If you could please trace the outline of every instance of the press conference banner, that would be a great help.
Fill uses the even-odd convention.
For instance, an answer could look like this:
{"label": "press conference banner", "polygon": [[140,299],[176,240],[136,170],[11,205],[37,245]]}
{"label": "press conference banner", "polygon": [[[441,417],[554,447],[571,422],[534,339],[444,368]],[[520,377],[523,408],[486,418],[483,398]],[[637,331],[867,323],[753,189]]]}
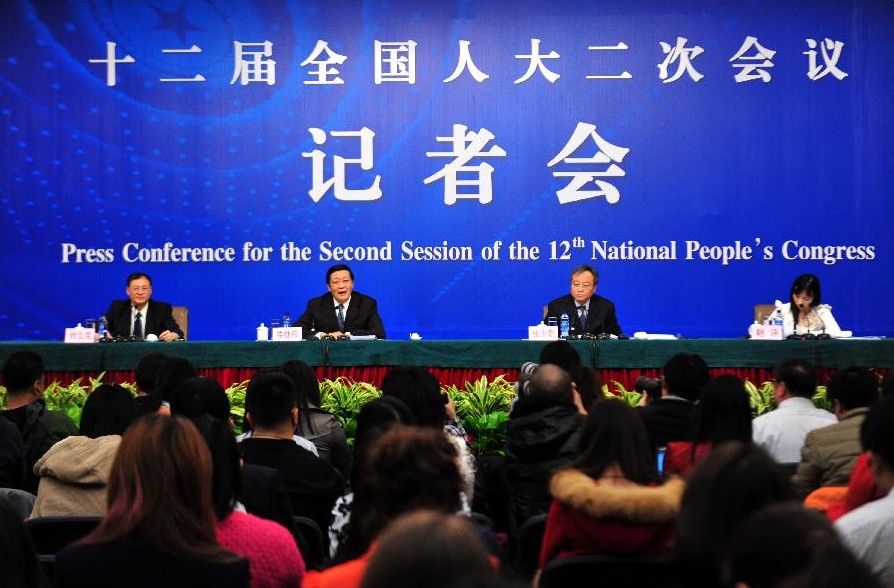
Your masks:
{"label": "press conference banner", "polygon": [[326,292],[325,270],[346,262],[356,275],[355,289],[377,298],[389,338],[524,338],[549,300],[568,292],[572,268],[588,263],[600,271],[598,293],[614,301],[623,330],[705,337],[744,336],[756,304],[788,299],[791,283],[799,273],[817,274],[839,325],[859,335],[894,335],[892,198],[894,159],[894,5],[889,0],[792,2],[707,0],[386,2],[271,0],[6,0],[0,8],[0,281],[0,339],[60,340],[65,328],[102,314],[112,299],[125,297],[126,275],[142,270],[153,278],[154,298],[189,307],[192,340],[251,340],[259,324],[302,313],[307,299]]}

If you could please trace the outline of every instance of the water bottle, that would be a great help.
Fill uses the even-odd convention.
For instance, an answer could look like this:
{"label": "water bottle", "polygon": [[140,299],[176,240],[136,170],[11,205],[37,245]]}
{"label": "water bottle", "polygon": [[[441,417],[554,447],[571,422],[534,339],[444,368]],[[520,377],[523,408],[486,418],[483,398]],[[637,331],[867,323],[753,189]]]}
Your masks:
{"label": "water bottle", "polygon": [[777,326],[781,328],[783,327],[783,322],[782,313],[781,309],[777,309],[774,311],[771,323],[773,326]]}
{"label": "water bottle", "polygon": [[282,327],[286,328],[291,327],[291,321],[290,314],[287,312],[283,314],[282,321]]}
{"label": "water bottle", "polygon": [[560,317],[559,326],[559,337],[562,339],[568,339],[570,332],[570,324],[569,315],[565,312],[563,312]]}
{"label": "water bottle", "polygon": [[106,338],[107,328],[107,320],[104,315],[100,316],[98,324],[98,334],[100,341],[104,340]]}

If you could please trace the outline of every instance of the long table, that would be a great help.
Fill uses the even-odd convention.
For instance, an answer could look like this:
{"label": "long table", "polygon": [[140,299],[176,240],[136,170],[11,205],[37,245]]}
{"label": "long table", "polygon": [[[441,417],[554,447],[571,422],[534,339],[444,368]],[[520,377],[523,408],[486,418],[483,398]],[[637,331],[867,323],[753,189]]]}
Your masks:
{"label": "long table", "polygon": [[[519,340],[423,340],[417,341],[366,340],[362,341],[325,341],[269,342],[241,341],[216,342],[184,341],[170,343],[152,342],[126,342],[87,344],[66,344],[55,342],[0,342],[0,362],[15,350],[28,349],[41,354],[49,375],[66,380],[82,375],[111,372],[111,382],[130,377],[140,357],[155,350],[189,359],[207,375],[221,376],[220,380],[248,377],[258,368],[273,367],[292,359],[300,359],[315,367],[325,377],[344,375],[377,383],[390,365],[414,365],[432,368],[444,383],[460,383],[479,376],[503,373],[512,379],[524,362],[537,360],[543,342]],[[656,374],[669,357],[678,352],[699,353],[715,371],[732,371],[755,381],[763,381],[776,365],[787,359],[800,358],[826,370],[856,364],[886,370],[894,366],[894,340],[879,339],[865,340],[761,341],[738,339],[681,339],[664,341],[620,340],[570,342],[580,354],[584,363],[602,371],[603,379],[627,379],[643,373]]]}

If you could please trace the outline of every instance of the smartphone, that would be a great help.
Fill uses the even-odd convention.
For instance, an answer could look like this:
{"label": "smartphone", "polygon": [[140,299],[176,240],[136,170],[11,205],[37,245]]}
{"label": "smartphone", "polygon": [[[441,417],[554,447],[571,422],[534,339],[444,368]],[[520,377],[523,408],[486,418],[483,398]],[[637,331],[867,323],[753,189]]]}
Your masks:
{"label": "smartphone", "polygon": [[666,447],[658,447],[656,453],[656,463],[659,476],[664,476],[664,464],[666,451]]}

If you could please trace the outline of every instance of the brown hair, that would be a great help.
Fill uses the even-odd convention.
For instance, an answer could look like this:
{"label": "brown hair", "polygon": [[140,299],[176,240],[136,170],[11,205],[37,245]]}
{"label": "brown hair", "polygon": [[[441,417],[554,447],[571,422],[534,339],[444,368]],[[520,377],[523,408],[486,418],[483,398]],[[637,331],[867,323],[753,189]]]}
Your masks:
{"label": "brown hair", "polygon": [[149,415],[134,422],[124,434],[110,472],[107,501],[107,513],[96,530],[81,541],[85,544],[104,543],[139,537],[160,551],[209,562],[220,563],[237,561],[238,557],[217,545],[212,498],[212,462],[208,447],[196,428],[189,420],[178,416]]}

